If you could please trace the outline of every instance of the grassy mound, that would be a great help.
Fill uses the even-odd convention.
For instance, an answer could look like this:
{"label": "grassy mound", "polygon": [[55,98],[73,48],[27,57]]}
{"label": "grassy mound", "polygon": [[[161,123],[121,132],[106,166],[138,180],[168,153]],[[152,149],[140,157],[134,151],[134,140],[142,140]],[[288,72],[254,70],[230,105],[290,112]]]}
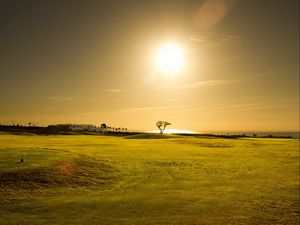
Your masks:
{"label": "grassy mound", "polygon": [[8,171],[0,173],[0,189],[23,189],[42,188],[61,187],[94,186],[92,185],[104,187],[110,185],[115,179],[118,171],[113,167],[104,161],[88,159],[85,158],[81,159],[77,159],[73,161],[58,161],[55,165],[46,167],[28,168],[23,169],[15,171]]}
{"label": "grassy mound", "polygon": [[146,133],[142,134],[140,134],[127,136],[124,138],[129,139],[166,139],[179,137],[177,135],[167,134],[159,134],[153,133],[155,134],[151,133],[148,134]]}

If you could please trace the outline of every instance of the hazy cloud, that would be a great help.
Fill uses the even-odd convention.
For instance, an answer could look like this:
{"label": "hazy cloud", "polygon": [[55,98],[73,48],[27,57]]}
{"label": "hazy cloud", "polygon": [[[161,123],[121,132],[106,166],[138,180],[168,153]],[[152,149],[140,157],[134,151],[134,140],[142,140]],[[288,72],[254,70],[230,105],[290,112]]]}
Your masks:
{"label": "hazy cloud", "polygon": [[63,102],[70,101],[74,99],[73,97],[67,97],[55,96],[52,96],[48,97],[48,100],[56,102]]}
{"label": "hazy cloud", "polygon": [[177,102],[183,99],[184,98],[177,97],[173,97],[175,98],[166,98],[165,101],[170,102]]}
{"label": "hazy cloud", "polygon": [[139,107],[127,108],[116,111],[114,112],[117,113],[131,112],[144,111],[152,111],[157,110],[168,109],[168,107],[166,106],[152,106],[154,107],[149,106],[151,107]]}
{"label": "hazy cloud", "polygon": [[219,34],[208,32],[207,32],[200,35],[195,35],[190,38],[190,41],[195,42],[205,47],[226,47],[231,46],[235,44],[239,43],[240,37],[237,35],[229,35]]}
{"label": "hazy cloud", "polygon": [[223,85],[230,84],[238,82],[237,80],[208,80],[206,81],[202,81],[189,84],[183,85],[179,87],[176,88],[181,90],[185,89],[193,89],[201,87],[213,86],[218,85]]}
{"label": "hazy cloud", "polygon": [[288,103],[286,104],[277,104],[257,103],[244,103],[246,104],[242,104],[222,105],[213,105],[198,107],[189,108],[178,110],[178,112],[183,113],[199,112],[200,111],[203,113],[210,113],[208,114],[215,113],[222,113],[231,112],[229,113],[237,112],[256,111],[278,109],[294,107],[294,105]]}
{"label": "hazy cloud", "polygon": [[104,92],[115,93],[120,93],[125,91],[122,89],[107,89],[103,91],[106,91]]}

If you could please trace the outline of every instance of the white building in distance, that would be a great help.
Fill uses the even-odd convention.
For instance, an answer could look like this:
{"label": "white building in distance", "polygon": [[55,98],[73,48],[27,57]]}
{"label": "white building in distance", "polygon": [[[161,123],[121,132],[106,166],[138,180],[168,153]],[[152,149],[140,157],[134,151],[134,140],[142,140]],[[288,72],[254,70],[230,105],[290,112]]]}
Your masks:
{"label": "white building in distance", "polygon": [[94,125],[88,124],[71,124],[70,127],[71,130],[74,131],[99,131],[99,128]]}

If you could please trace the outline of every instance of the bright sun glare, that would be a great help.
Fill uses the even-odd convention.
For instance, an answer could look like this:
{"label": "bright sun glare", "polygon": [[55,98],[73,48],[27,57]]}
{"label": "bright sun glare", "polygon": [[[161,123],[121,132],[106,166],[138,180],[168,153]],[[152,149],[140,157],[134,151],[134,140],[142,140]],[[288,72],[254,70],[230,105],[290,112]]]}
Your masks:
{"label": "bright sun glare", "polygon": [[155,57],[155,65],[158,70],[163,73],[167,75],[172,75],[177,73],[181,71],[183,67],[185,62],[183,49],[178,46],[178,45],[172,43],[168,43],[163,46],[157,50]]}

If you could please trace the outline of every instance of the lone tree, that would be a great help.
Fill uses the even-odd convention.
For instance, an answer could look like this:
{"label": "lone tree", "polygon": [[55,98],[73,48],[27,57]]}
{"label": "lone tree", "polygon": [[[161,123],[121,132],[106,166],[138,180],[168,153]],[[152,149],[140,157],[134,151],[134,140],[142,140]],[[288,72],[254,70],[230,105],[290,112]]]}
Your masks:
{"label": "lone tree", "polygon": [[100,127],[103,128],[107,128],[107,125],[104,123],[102,123]]}
{"label": "lone tree", "polygon": [[161,135],[165,129],[168,125],[170,125],[172,124],[166,121],[157,121],[156,125],[160,131]]}
{"label": "lone tree", "polygon": [[103,135],[106,131],[107,131],[108,127],[105,123],[102,123],[100,126],[100,128]]}

